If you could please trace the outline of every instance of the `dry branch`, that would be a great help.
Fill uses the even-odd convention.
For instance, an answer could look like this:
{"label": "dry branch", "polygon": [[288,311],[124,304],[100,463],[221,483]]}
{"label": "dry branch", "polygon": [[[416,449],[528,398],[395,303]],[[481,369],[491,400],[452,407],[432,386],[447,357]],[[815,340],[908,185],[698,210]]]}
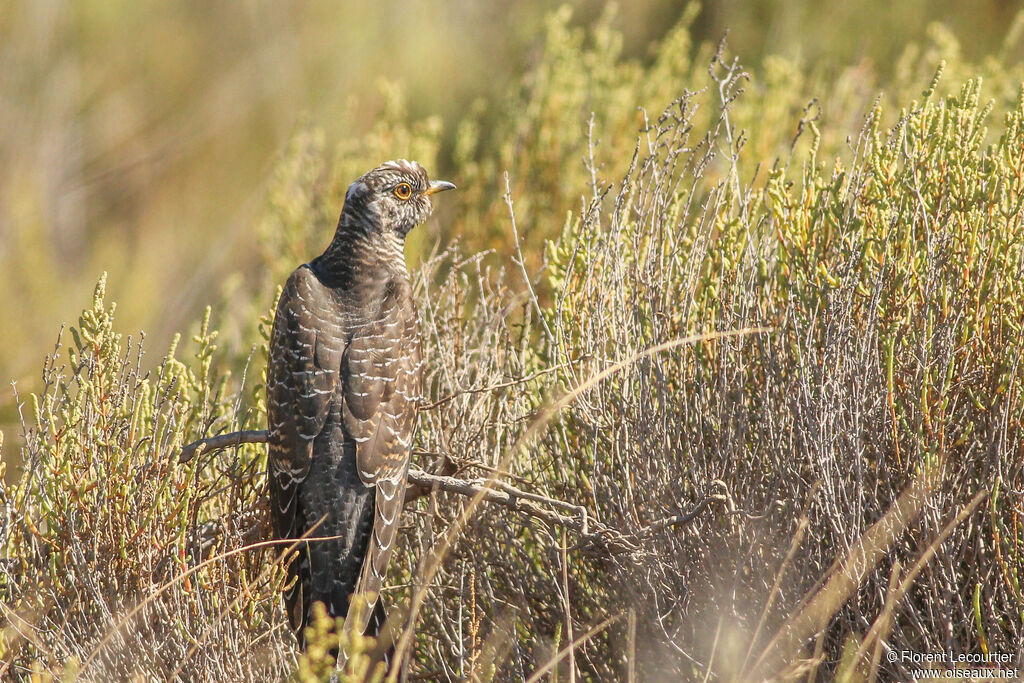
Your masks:
{"label": "dry branch", "polygon": [[[625,533],[589,518],[585,507],[520,489],[505,482],[483,479],[465,479],[444,475],[428,473],[416,468],[410,468],[407,477],[409,488],[406,499],[411,500],[436,490],[471,497],[482,493],[483,500],[540,520],[550,525],[567,528],[579,533],[582,537],[575,548],[592,555],[615,555],[638,550],[637,541],[648,534],[692,522],[712,503],[728,503],[728,492],[708,494],[688,513],[656,521],[634,533]],[[244,444],[267,442],[267,430],[247,430],[219,435],[198,440],[183,447],[179,455],[179,462],[188,462],[197,456]],[[569,516],[553,511],[549,506],[577,512],[579,516]],[[715,484],[723,488],[724,484],[716,479]]]}

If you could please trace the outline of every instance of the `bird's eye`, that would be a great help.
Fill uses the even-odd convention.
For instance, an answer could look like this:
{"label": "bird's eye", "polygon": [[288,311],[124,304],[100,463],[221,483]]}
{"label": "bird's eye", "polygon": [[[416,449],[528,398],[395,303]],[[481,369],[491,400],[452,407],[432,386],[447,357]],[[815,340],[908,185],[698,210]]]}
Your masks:
{"label": "bird's eye", "polygon": [[412,195],[412,188],[410,184],[403,182],[396,186],[394,190],[394,195],[401,200],[408,200]]}

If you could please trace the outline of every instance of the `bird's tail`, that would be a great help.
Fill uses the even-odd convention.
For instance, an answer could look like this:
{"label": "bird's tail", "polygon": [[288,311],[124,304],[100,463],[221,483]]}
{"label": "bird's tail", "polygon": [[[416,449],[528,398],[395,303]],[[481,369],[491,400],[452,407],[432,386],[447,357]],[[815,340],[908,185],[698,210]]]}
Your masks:
{"label": "bird's tail", "polygon": [[[395,653],[395,645],[390,630],[382,633],[387,623],[387,613],[382,602],[379,598],[374,600],[373,606],[363,635],[379,639],[376,648],[370,653],[374,661],[384,661],[390,674]],[[318,596],[311,601],[310,608],[305,617],[305,623],[310,623],[313,618],[311,610],[313,601],[322,600],[331,619],[348,616],[350,596],[340,590],[324,596]],[[330,652],[336,661],[341,653],[336,648],[332,648]],[[305,645],[300,636],[300,643],[304,649]]]}
{"label": "bird's tail", "polygon": [[305,630],[312,618],[311,609],[312,604],[309,593],[310,574],[308,553],[305,544],[301,544],[294,550],[295,554],[288,563],[287,572],[289,585],[284,594],[286,611],[291,627],[297,638],[301,649],[305,651]]}
{"label": "bird's tail", "polygon": [[382,600],[376,599],[365,634],[377,638],[377,651],[390,672],[395,654],[395,644],[392,629],[384,630],[387,623],[387,615]]}
{"label": "bird's tail", "polygon": [[[372,655],[374,661],[384,661],[387,673],[390,674],[394,666],[401,667],[401,662],[395,659],[395,646],[396,642],[394,624],[389,625],[386,612],[382,600],[376,599],[366,630],[365,635],[372,636],[377,639]],[[400,680],[402,671],[399,667],[398,676]]]}

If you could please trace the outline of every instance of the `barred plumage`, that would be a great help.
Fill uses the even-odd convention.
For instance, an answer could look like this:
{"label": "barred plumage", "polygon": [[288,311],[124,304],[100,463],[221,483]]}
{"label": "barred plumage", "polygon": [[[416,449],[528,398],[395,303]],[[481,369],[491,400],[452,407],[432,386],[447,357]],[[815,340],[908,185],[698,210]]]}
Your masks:
{"label": "barred plumage", "polygon": [[358,625],[348,620],[352,593],[379,593],[395,542],[421,385],[422,358],[419,325],[403,254],[404,236],[431,214],[430,194],[455,187],[448,182],[431,182],[419,164],[402,160],[389,162],[357,179],[349,188],[333,240],[322,255],[292,272],[281,294],[271,336],[267,386],[270,501],[274,531],[277,538],[324,538],[301,542],[288,570],[293,584],[284,594],[289,620],[301,642],[313,601],[324,601],[330,615],[347,617],[346,627],[374,635],[383,623],[383,609],[378,598]]}

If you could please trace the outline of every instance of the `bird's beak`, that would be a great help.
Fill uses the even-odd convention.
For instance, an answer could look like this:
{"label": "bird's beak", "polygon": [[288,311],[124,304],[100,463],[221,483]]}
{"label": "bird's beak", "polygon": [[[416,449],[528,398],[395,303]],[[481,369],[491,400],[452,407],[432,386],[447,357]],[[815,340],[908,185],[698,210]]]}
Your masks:
{"label": "bird's beak", "polygon": [[453,183],[445,181],[431,181],[428,189],[423,193],[427,196],[444,191],[456,189],[456,187]]}

